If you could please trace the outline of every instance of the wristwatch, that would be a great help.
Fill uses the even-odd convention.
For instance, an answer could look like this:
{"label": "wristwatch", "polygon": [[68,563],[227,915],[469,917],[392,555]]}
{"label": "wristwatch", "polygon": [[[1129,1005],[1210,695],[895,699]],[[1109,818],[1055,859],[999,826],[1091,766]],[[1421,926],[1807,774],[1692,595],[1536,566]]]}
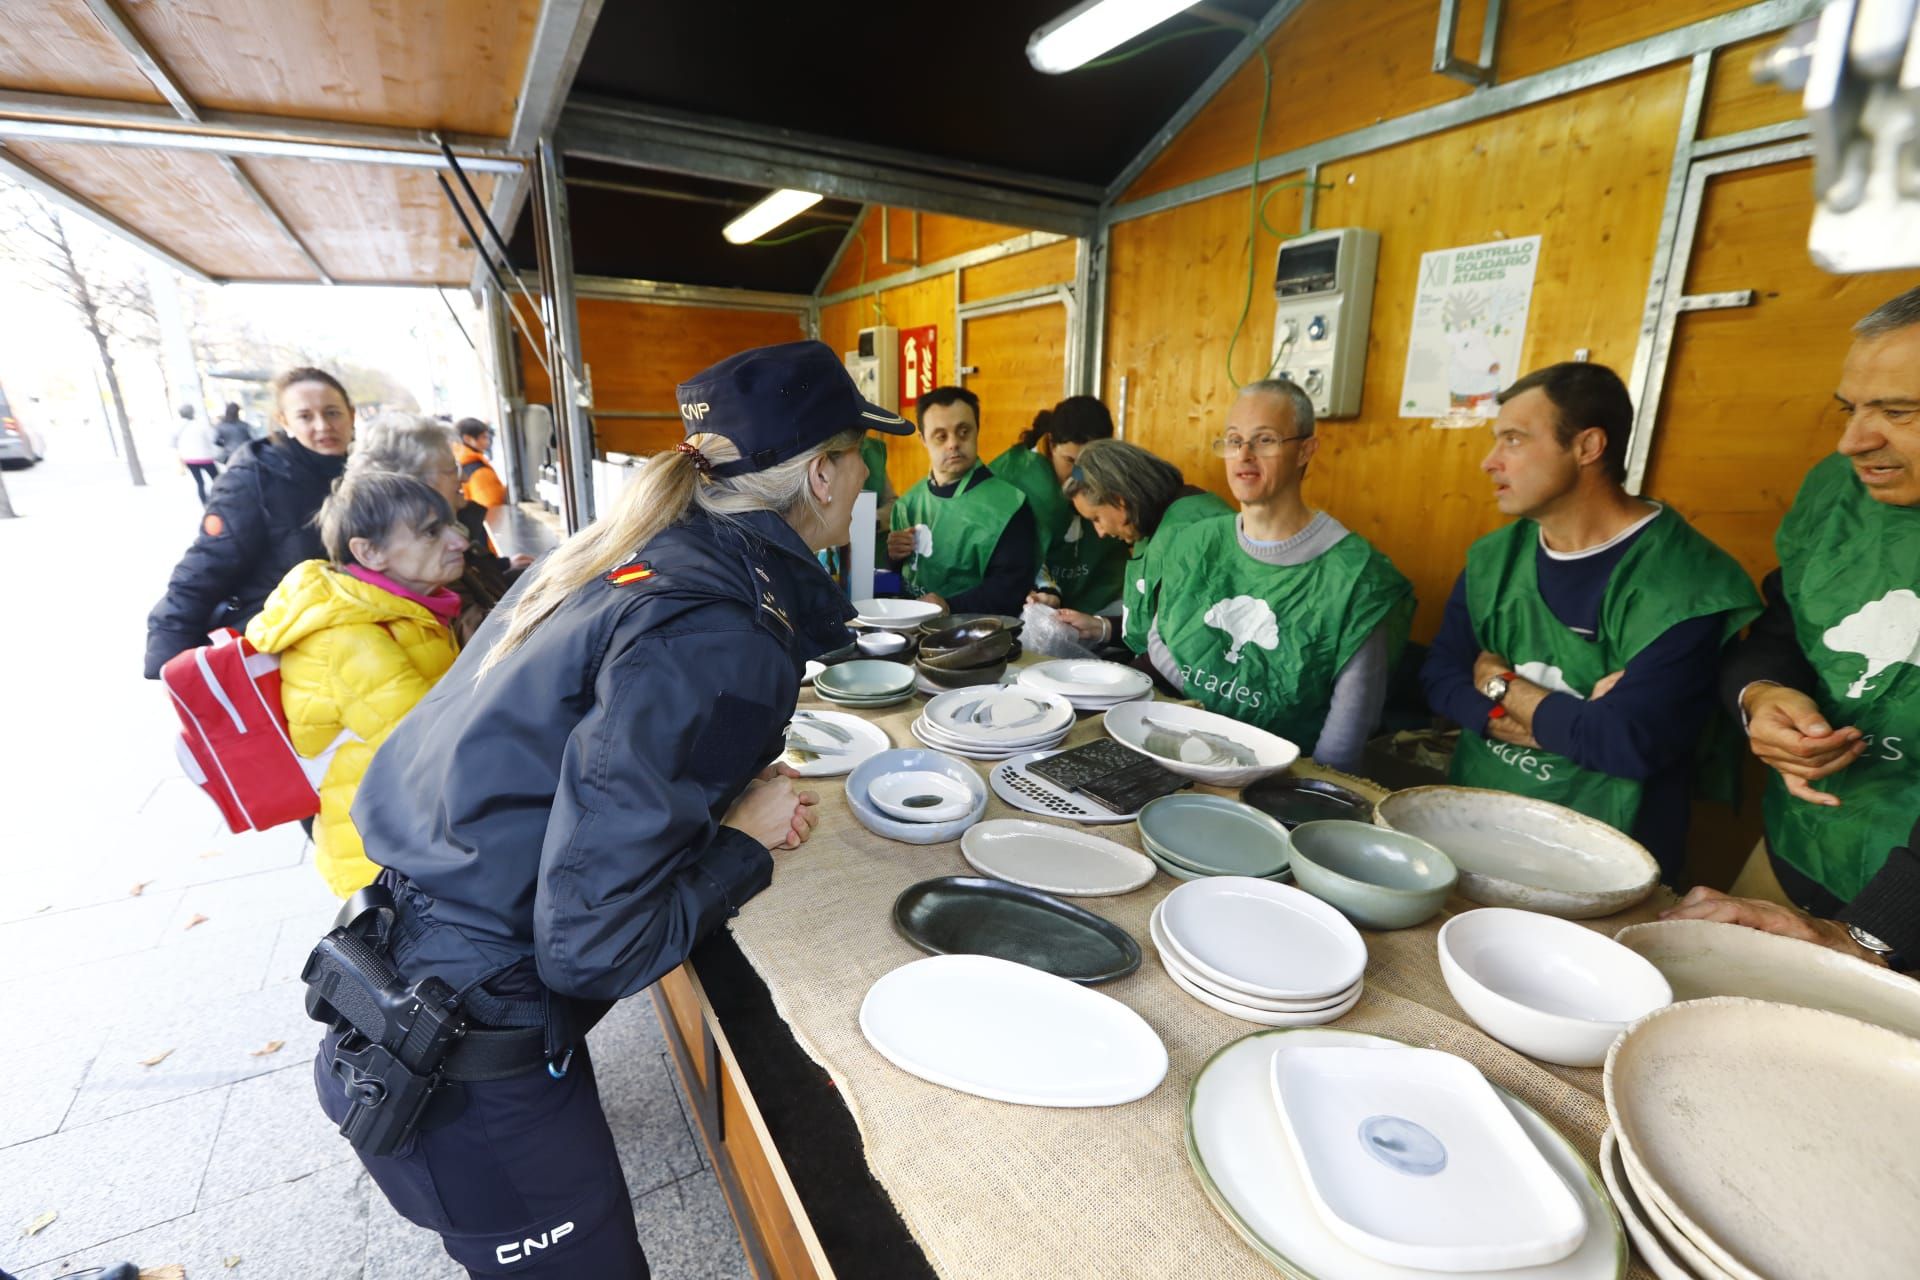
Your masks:
{"label": "wristwatch", "polygon": [[1497,704],[1502,702],[1510,689],[1512,681],[1518,678],[1517,673],[1509,671],[1490,677],[1480,690],[1486,697]]}
{"label": "wristwatch", "polygon": [[1891,957],[1894,953],[1895,948],[1855,924],[1848,924],[1847,933],[1856,945],[1884,959]]}

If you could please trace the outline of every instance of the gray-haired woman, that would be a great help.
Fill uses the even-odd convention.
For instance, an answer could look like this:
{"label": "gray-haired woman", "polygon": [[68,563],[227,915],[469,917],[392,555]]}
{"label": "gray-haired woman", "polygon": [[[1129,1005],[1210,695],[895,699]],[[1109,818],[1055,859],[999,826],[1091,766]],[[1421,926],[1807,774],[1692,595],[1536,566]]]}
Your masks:
{"label": "gray-haired woman", "polygon": [[[352,816],[397,903],[391,960],[406,983],[438,977],[462,996],[464,1014],[481,1028],[525,1028],[511,1061],[475,1065],[469,1033],[444,1069],[462,1097],[392,1154],[361,1157],[399,1213],[441,1234],[450,1255],[477,1275],[625,1278],[648,1274],[612,1138],[595,1092],[584,1034],[613,1001],[646,989],[773,878],[773,854],[809,838],[817,799],[774,772],[806,659],[848,643],[851,605],[814,556],[846,542],[852,506],[868,475],[859,447],[868,428],[910,435],[906,421],[863,400],[831,348],[809,341],[742,352],[678,387],[686,441],[648,460],[611,510],[544,558],[375,757]],[[338,1028],[324,1040],[317,1073],[322,1104],[337,1124],[364,1089]]]}

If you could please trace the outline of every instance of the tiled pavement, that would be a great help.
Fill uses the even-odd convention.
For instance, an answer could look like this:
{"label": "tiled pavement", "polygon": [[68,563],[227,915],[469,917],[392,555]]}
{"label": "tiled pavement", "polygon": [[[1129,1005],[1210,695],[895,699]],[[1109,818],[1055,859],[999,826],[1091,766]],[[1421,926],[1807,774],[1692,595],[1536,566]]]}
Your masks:
{"label": "tiled pavement", "polygon": [[[210,803],[181,777],[170,752],[172,716],[158,687],[139,678],[145,614],[198,516],[190,483],[169,473],[134,491],[112,461],[69,456],[5,479],[21,519],[0,522],[0,1066],[0,1269],[34,1280],[117,1261],[184,1265],[189,1280],[437,1280],[461,1277],[434,1237],[395,1215],[314,1103],[310,1072],[317,1027],[305,1018],[296,973],[335,909],[297,827],[237,836],[226,833]],[[731,1223],[679,1098],[649,1000],[628,1000],[591,1037],[600,1083],[655,1276],[668,1280],[748,1275]]]}

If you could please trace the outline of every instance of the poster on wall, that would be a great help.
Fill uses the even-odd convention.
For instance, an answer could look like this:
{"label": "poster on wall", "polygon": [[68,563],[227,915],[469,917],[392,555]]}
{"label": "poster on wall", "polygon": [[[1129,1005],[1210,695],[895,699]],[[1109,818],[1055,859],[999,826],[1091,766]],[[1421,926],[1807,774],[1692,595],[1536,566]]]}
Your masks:
{"label": "poster on wall", "polygon": [[1446,425],[1468,425],[1497,416],[1496,394],[1518,376],[1541,239],[1539,235],[1425,253],[1421,260],[1401,400],[1401,416],[1440,419]]}
{"label": "poster on wall", "polygon": [[937,325],[927,325],[913,328],[901,328],[898,332],[900,384],[900,402],[902,408],[913,406],[921,395],[937,387]]}

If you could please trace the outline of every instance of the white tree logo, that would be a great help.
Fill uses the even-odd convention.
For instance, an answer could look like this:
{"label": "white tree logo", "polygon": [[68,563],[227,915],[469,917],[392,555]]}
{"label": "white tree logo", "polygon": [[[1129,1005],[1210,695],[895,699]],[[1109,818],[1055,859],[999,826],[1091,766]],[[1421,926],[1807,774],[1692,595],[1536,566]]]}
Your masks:
{"label": "white tree logo", "polygon": [[1893,590],[1877,601],[1870,602],[1825,632],[1821,640],[1834,652],[1856,654],[1866,660],[1866,670],[1846,691],[1849,698],[1863,698],[1870,682],[1897,663],[1920,666],[1920,596],[1910,589]]}
{"label": "white tree logo", "polygon": [[1277,617],[1268,602],[1258,597],[1239,595],[1216,602],[1204,615],[1204,623],[1227,633],[1233,642],[1224,655],[1226,662],[1238,664],[1241,649],[1250,642],[1268,651],[1278,647]]}

